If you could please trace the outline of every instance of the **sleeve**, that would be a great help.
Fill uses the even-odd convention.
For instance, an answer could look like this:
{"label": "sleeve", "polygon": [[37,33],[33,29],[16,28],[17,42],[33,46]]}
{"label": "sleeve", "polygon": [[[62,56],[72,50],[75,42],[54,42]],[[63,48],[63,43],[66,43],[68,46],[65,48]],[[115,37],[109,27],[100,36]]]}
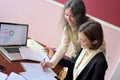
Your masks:
{"label": "sleeve", "polygon": [[61,43],[59,47],[54,55],[50,61],[50,63],[53,65],[50,67],[54,68],[60,60],[65,54],[67,50],[70,43],[70,39],[69,32],[66,27],[65,27],[63,31],[63,33]]}
{"label": "sleeve", "polygon": [[73,61],[63,58],[59,61],[60,66],[61,65],[69,68],[70,67],[75,63],[71,62]]}
{"label": "sleeve", "polygon": [[93,75],[92,80],[104,80],[105,73],[107,68],[108,67],[106,62],[102,62],[96,66],[95,71]]}
{"label": "sleeve", "polygon": [[[66,67],[70,68],[70,67],[74,66],[74,65],[80,54],[79,54],[75,57],[73,57],[69,59],[63,58],[59,61],[59,64]],[[82,51],[82,50],[83,49],[79,50]]]}

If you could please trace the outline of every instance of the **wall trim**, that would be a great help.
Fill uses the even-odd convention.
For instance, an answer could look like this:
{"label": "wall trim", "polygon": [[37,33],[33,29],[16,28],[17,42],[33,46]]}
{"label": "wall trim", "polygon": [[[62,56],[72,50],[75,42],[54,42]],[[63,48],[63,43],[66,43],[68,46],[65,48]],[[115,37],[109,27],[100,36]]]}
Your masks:
{"label": "wall trim", "polygon": [[56,5],[59,7],[64,7],[64,5],[53,0],[46,0],[46,1]]}
{"label": "wall trim", "polygon": [[120,32],[120,28],[119,27],[115,25],[105,21],[92,16],[87,14],[87,16],[93,19],[106,26],[107,27],[108,27]]}
{"label": "wall trim", "polygon": [[[111,79],[113,76],[116,70],[119,66],[120,62],[120,59],[119,59],[113,70],[111,76],[110,74],[109,80],[111,80]],[[119,76],[118,75],[118,77],[119,77]]]}
{"label": "wall trim", "polygon": [[[105,21],[92,16],[88,14],[87,15],[87,16],[97,21],[103,25],[104,25],[115,30],[120,32],[120,28],[119,27],[115,25]],[[46,1],[56,5],[59,7],[63,8],[64,6],[64,5],[53,0],[46,0]]]}

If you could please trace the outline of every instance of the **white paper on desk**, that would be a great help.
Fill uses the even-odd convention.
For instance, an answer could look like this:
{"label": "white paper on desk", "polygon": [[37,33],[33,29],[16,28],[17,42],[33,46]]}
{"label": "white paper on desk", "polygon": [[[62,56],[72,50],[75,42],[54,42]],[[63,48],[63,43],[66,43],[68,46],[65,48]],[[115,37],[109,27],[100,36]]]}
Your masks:
{"label": "white paper on desk", "polygon": [[57,74],[50,68],[49,67],[47,71],[44,71],[42,65],[41,67],[40,63],[21,63],[21,64],[25,71],[32,71],[40,73],[39,72],[41,73],[39,74],[44,73],[42,74],[47,74],[53,76],[57,76]]}
{"label": "white paper on desk", "polygon": [[21,47],[20,49],[20,53],[23,59],[26,59],[35,61],[39,61],[39,62],[43,61],[44,58],[47,58],[45,59],[49,61],[49,59],[46,53],[44,52],[34,50],[31,48],[25,47]]}
{"label": "white paper on desk", "polygon": [[21,75],[14,73],[16,72],[11,72],[7,79],[8,80],[27,80],[22,76]]}
{"label": "white paper on desk", "polygon": [[20,73],[20,74],[28,80],[57,80],[55,77],[45,73],[46,72],[41,71],[43,72],[36,70],[31,71],[33,70],[29,71],[28,71]]}
{"label": "white paper on desk", "polygon": [[27,46],[38,51],[43,51],[45,48],[34,40],[32,39],[28,39],[27,42]]}
{"label": "white paper on desk", "polygon": [[8,76],[8,75],[2,72],[0,72],[0,80],[6,80]]}

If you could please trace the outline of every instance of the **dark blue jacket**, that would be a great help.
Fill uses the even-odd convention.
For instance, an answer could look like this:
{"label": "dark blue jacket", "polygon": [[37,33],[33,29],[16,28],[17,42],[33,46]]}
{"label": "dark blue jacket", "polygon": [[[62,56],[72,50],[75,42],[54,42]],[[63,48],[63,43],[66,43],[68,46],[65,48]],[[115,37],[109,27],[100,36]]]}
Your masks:
{"label": "dark blue jacket", "polygon": [[[96,54],[86,66],[83,70],[79,75],[76,80],[104,80],[104,78],[106,71],[108,67],[108,65],[104,55],[102,52],[98,52],[100,53]],[[74,59],[70,60],[63,58],[60,60],[59,64],[64,66],[67,67],[68,67],[68,72],[66,77],[65,80],[73,80],[73,71],[74,65],[79,55],[79,54],[75,57],[77,58],[72,58]]]}

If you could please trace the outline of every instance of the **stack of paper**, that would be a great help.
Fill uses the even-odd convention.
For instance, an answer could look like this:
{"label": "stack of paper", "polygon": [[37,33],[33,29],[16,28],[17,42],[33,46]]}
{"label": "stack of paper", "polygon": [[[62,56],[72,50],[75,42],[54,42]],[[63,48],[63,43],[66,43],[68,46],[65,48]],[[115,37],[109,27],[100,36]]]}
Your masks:
{"label": "stack of paper", "polygon": [[16,72],[11,72],[9,76],[7,74],[0,72],[0,80],[28,80],[26,79],[22,76],[18,74],[14,73]]}
{"label": "stack of paper", "polygon": [[44,60],[42,59],[46,58],[47,61],[49,61],[49,59],[47,55],[48,54],[42,51],[36,51],[36,50],[25,47],[22,47],[18,50],[20,50],[20,53],[23,59],[31,60],[40,62]]}
{"label": "stack of paper", "polygon": [[11,72],[7,79],[8,80],[27,80],[22,76],[21,75],[14,73],[16,72]]}
{"label": "stack of paper", "polygon": [[8,76],[7,74],[0,72],[0,80],[6,80]]}
{"label": "stack of paper", "polygon": [[54,78],[54,76],[49,75],[45,73],[37,71],[29,71],[20,73],[25,79],[30,80],[56,80],[58,79]]}
{"label": "stack of paper", "polygon": [[46,71],[43,70],[43,66],[42,68],[41,65],[38,63],[21,63],[21,64],[26,71],[27,72],[21,72],[20,74],[26,78],[28,80],[58,80],[54,77],[57,76],[55,72],[50,68]]}
{"label": "stack of paper", "polygon": [[42,51],[46,49],[45,48],[34,40],[32,39],[28,39],[27,42],[27,46],[38,51]]}
{"label": "stack of paper", "polygon": [[20,55],[21,55],[23,59],[36,61],[40,62],[43,61],[44,58],[46,58],[46,61],[49,61],[49,59],[46,52],[43,51],[45,50],[43,46],[42,46],[34,40],[32,39],[28,39],[27,44],[28,47],[22,47],[18,50],[20,50]]}

